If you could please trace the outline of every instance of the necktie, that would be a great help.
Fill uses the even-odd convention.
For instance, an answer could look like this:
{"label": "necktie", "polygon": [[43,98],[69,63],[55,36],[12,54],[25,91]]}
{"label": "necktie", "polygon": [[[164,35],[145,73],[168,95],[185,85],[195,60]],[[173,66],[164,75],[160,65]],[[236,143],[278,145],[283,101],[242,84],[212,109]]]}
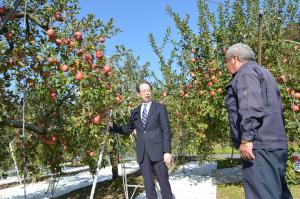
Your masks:
{"label": "necktie", "polygon": [[144,104],[144,107],[142,115],[142,121],[144,129],[146,125],[147,115],[148,115],[146,107],[147,107],[147,104]]}

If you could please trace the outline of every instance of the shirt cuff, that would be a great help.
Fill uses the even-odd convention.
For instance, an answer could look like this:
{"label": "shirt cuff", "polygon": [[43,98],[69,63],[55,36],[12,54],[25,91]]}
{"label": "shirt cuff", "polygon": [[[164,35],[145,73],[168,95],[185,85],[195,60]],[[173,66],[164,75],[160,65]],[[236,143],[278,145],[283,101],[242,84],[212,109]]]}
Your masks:
{"label": "shirt cuff", "polygon": [[255,133],[253,132],[243,132],[242,134],[241,141],[253,141],[255,136]]}

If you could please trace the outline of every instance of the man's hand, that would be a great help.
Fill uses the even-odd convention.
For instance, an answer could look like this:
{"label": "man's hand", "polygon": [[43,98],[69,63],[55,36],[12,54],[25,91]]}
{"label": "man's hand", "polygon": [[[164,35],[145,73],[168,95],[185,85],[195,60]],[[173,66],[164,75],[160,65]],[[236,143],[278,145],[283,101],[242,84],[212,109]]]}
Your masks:
{"label": "man's hand", "polygon": [[118,125],[114,123],[113,124],[113,125],[109,127],[109,132],[112,133],[118,133],[119,128],[120,129],[119,125]]}
{"label": "man's hand", "polygon": [[252,150],[253,150],[253,142],[243,142],[245,143],[241,143],[240,148],[239,147],[241,158],[247,161],[254,160],[255,160],[255,157]]}
{"label": "man's hand", "polygon": [[166,164],[170,164],[172,160],[172,155],[169,153],[164,153],[164,161]]}

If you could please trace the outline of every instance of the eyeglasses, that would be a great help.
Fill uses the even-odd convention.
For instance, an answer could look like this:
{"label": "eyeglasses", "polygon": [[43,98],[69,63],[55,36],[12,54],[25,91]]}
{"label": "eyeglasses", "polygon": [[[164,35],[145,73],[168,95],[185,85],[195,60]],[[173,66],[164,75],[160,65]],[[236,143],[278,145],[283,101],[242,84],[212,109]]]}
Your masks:
{"label": "eyeglasses", "polygon": [[145,93],[149,92],[150,94],[151,90],[140,90],[140,93]]}

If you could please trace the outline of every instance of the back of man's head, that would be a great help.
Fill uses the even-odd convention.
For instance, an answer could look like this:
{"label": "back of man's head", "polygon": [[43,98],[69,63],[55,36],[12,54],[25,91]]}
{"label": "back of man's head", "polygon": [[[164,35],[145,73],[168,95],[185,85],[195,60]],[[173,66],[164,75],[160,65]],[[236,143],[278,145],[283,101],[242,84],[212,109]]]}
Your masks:
{"label": "back of man's head", "polygon": [[232,56],[236,56],[239,61],[243,62],[248,61],[255,60],[255,55],[253,51],[248,45],[242,43],[238,43],[233,45],[227,50],[226,57],[226,59],[230,58]]}

